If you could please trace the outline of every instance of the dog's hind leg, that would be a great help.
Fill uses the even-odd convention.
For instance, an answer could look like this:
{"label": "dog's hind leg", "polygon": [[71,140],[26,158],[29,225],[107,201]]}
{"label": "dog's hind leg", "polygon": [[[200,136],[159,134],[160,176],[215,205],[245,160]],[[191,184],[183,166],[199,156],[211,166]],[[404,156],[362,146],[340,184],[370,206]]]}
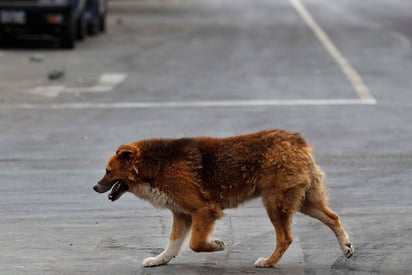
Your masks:
{"label": "dog's hind leg", "polygon": [[167,264],[170,260],[177,256],[184,241],[190,229],[191,225],[191,217],[188,215],[173,212],[173,223],[167,248],[161,253],[158,256],[146,258],[143,262],[144,267],[149,267]]}
{"label": "dog's hind leg", "polygon": [[275,250],[269,257],[265,258],[259,258],[255,263],[255,267],[273,267],[279,261],[282,256],[292,242],[292,236],[289,226],[290,228],[291,217],[292,217],[291,213],[282,213],[278,211],[276,212],[272,212],[272,214],[269,214],[270,218],[276,229],[276,246]]}
{"label": "dog's hind leg", "polygon": [[354,249],[350,242],[349,237],[347,233],[343,227],[340,221],[339,215],[333,211],[328,207],[327,198],[326,192],[322,182],[319,182],[319,184],[312,187],[308,192],[304,201],[301,206],[300,212],[310,216],[319,220],[329,227],[333,231],[336,236],[344,255],[349,259],[354,253]]}
{"label": "dog's hind leg", "polygon": [[292,211],[278,207],[276,204],[272,205],[268,205],[265,202],[265,206],[269,217],[272,223],[275,228],[276,234],[276,247],[273,253],[269,257],[265,258],[259,258],[255,263],[255,267],[272,267],[278,262],[293,240],[292,235],[290,228],[292,217],[293,211]]}

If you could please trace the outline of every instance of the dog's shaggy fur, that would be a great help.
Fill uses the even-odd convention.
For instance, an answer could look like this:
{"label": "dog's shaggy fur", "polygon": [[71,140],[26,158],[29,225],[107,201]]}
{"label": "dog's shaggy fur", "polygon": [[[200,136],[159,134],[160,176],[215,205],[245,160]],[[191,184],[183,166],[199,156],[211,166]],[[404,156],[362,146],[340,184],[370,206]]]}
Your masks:
{"label": "dog's shaggy fur", "polygon": [[283,130],[275,129],[225,138],[212,138],[208,137],[173,139],[157,139],[143,140],[120,146],[108,161],[105,175],[94,188],[99,193],[107,192],[112,188],[108,198],[114,201],[127,191],[133,193],[138,197],[150,201],[154,206],[171,209],[174,218],[168,246],[161,254],[144,260],[144,266],[153,266],[166,264],[177,255],[185,238],[191,229],[190,248],[197,252],[209,252],[223,250],[226,245],[220,240],[209,241],[208,237],[212,230],[214,222],[222,216],[224,208],[233,208],[246,201],[260,196],[276,231],[276,248],[268,258],[259,258],[254,265],[258,267],[272,267],[278,262],[292,241],[290,226],[293,213],[298,211],[318,219],[332,229],[336,236],[345,257],[351,257],[354,252],[347,233],[342,226],[338,215],[328,207],[326,190],[322,179],[323,173],[316,164],[311,152],[311,148],[299,134]]}

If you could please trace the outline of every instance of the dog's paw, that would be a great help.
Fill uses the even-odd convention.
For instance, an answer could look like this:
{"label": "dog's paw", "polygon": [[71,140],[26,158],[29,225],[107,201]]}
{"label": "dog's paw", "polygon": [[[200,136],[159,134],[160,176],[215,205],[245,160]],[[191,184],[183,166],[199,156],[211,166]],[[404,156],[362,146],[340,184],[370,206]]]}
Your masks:
{"label": "dog's paw", "polygon": [[210,242],[214,245],[215,249],[215,251],[221,251],[225,249],[226,247],[225,243],[223,241],[219,240],[215,240]]}
{"label": "dog's paw", "polygon": [[355,251],[353,245],[352,247],[351,243],[347,243],[342,247],[343,253],[344,254],[346,258],[351,258],[354,254]]}
{"label": "dog's paw", "polygon": [[146,267],[152,267],[160,265],[164,265],[168,263],[171,259],[172,258],[166,257],[162,257],[156,256],[158,257],[150,257],[146,258],[143,262],[143,266]]}
{"label": "dog's paw", "polygon": [[255,266],[258,267],[262,268],[273,267],[273,266],[267,263],[267,258],[261,257],[262,258],[258,258],[255,263]]}

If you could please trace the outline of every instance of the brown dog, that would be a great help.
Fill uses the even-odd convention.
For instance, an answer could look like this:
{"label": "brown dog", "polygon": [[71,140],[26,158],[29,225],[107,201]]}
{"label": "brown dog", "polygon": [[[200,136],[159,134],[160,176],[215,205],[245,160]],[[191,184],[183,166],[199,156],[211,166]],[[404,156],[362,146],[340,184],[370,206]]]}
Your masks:
{"label": "brown dog", "polygon": [[354,249],[350,243],[348,235],[342,226],[338,215],[328,207],[326,190],[322,179],[323,173],[316,164],[311,153],[311,148],[299,134],[277,129],[226,138],[212,138],[208,137],[173,139],[157,139],[143,140],[120,146],[110,158],[103,178],[94,187],[95,192],[104,193],[112,189],[108,197],[112,201],[116,200],[124,193],[128,191],[143,199],[150,201],[154,206],[171,209],[173,216],[173,224],[167,248],[158,256],[144,259],[143,266],[153,266],[166,264],[177,255],[185,238],[191,229],[190,248],[197,252],[209,252],[223,250],[226,245],[220,240],[209,241],[208,237],[212,230],[215,220],[221,218],[223,209],[236,207],[247,200],[261,196],[268,215],[275,228],[277,241],[275,251],[268,258],[259,258],[254,265],[258,267],[272,267],[278,262],[292,241],[290,226],[293,213],[298,211],[318,219],[331,228],[335,234],[345,256],[349,258],[353,255]]}

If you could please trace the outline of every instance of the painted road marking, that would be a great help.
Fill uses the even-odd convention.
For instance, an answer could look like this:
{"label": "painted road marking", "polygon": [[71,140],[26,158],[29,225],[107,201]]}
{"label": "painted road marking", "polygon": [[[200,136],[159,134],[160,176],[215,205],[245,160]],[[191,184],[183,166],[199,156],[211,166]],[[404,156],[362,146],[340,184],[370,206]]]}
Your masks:
{"label": "painted road marking", "polygon": [[352,85],[357,94],[361,100],[375,100],[371,94],[369,89],[364,82],[360,75],[335,45],[326,33],[314,19],[313,17],[301,2],[300,0],[289,0],[291,4],[304,21],[311,29],[315,35],[329,54],[335,61],[339,66],[344,75],[345,75]]}
{"label": "painted road marking", "polygon": [[114,88],[125,80],[128,74],[120,73],[105,73],[100,76],[97,82],[94,86],[90,87],[78,87],[74,88],[66,87],[61,85],[47,86],[38,86],[30,90],[25,91],[30,94],[43,96],[48,97],[56,97],[63,93],[81,93],[104,92],[111,92]]}
{"label": "painted road marking", "polygon": [[316,99],[312,100],[308,99],[309,100],[251,100],[205,101],[155,102],[124,102],[104,103],[82,102],[77,103],[35,104],[14,104],[0,105],[0,107],[7,108],[32,109],[111,109],[126,109],[131,108],[135,109],[156,108],[187,108],[210,107],[254,107],[277,106],[319,106],[342,105],[371,105],[376,104],[376,99]]}
{"label": "painted road marking", "polygon": [[27,90],[26,93],[48,97],[55,97],[62,93],[65,87],[62,85],[55,85],[51,86],[38,86],[30,90]]}
{"label": "painted road marking", "polygon": [[77,88],[67,88],[66,91],[69,92],[75,93],[80,92],[109,92],[113,90],[114,88],[125,80],[127,76],[127,74],[121,73],[105,73],[107,74],[103,74],[99,77],[98,81],[95,86],[82,88],[81,87]]}

